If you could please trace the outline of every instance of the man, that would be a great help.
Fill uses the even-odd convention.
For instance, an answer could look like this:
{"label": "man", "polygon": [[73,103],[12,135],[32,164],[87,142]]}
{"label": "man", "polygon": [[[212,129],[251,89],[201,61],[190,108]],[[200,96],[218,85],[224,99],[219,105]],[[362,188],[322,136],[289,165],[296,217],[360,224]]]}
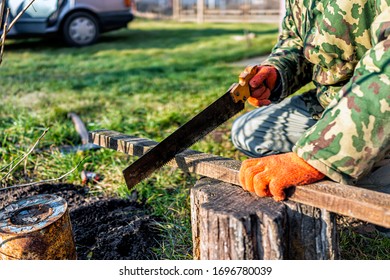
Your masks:
{"label": "man", "polygon": [[[326,176],[335,181],[348,184],[355,184],[365,178],[390,151],[390,0],[286,0],[286,12],[279,40],[266,61],[257,67],[257,74],[250,80],[251,96],[247,102],[253,105],[261,107],[238,118],[232,126],[232,140],[237,148],[253,158],[244,161],[240,171],[240,178],[243,188],[260,196],[273,196],[276,201],[285,199],[284,190],[290,186],[308,184],[321,180]],[[313,82],[315,89],[291,98],[287,97],[309,82]],[[390,180],[386,180],[383,184],[390,184]]]}

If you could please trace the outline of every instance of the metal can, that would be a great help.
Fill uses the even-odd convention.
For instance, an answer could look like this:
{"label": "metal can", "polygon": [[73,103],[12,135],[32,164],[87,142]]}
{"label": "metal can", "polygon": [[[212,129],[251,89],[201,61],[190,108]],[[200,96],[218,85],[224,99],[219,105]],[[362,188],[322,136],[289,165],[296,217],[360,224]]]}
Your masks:
{"label": "metal can", "polygon": [[12,203],[0,210],[0,260],[23,259],[33,260],[66,259],[76,259],[76,252],[70,219],[66,201],[62,198],[58,196],[49,194],[43,194],[29,197]]}

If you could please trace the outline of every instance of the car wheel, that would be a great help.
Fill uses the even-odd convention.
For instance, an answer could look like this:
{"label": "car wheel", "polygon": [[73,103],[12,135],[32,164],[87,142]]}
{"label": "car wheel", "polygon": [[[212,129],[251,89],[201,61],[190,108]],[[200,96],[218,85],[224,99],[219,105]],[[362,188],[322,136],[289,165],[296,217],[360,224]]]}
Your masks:
{"label": "car wheel", "polygon": [[97,21],[95,17],[90,14],[83,12],[77,12],[68,17],[65,22],[63,28],[63,33],[64,39],[68,45],[73,46],[84,46],[89,45],[95,43],[99,35],[99,26]]}

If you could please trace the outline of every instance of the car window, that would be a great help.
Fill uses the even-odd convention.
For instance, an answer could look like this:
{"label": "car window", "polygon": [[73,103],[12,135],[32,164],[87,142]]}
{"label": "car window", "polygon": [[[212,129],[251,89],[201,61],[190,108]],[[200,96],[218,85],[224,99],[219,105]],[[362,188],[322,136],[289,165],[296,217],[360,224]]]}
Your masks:
{"label": "car window", "polygon": [[[25,18],[46,18],[52,14],[57,8],[57,0],[35,0],[33,4],[27,10],[22,17]],[[9,0],[8,2],[8,6],[10,9],[11,16],[14,17],[28,5],[31,0]]]}

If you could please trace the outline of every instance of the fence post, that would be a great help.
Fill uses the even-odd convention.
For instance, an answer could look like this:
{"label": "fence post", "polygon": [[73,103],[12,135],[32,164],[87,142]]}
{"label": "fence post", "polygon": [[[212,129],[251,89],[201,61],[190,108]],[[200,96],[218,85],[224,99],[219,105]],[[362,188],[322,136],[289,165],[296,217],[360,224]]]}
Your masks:
{"label": "fence post", "polygon": [[173,10],[173,19],[175,20],[179,20],[180,14],[180,0],[173,0],[172,2],[173,8],[172,6]]}
{"label": "fence post", "polygon": [[204,21],[204,0],[197,0],[197,22],[199,23],[203,23]]}

